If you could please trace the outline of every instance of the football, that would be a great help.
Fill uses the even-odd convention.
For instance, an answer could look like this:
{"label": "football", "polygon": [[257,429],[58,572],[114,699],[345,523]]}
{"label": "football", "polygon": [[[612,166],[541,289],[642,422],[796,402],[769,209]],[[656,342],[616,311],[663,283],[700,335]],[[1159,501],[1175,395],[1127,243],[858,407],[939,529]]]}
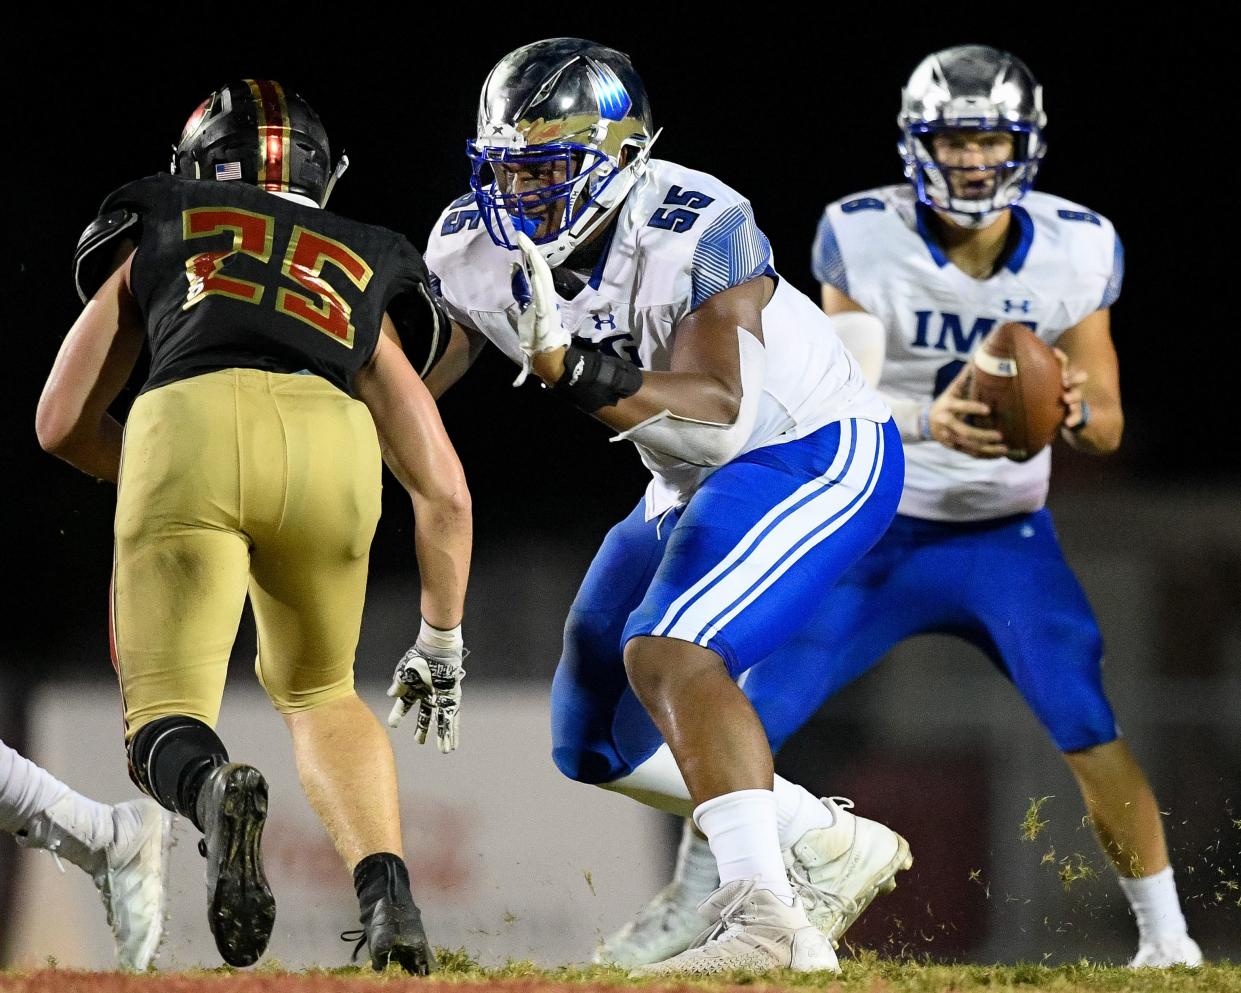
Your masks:
{"label": "football", "polygon": [[1008,448],[1007,458],[1020,462],[1030,459],[1052,442],[1067,412],[1062,399],[1062,368],[1053,350],[1023,324],[1006,323],[989,332],[972,357],[972,371],[969,398],[986,403],[992,412],[989,416],[972,418],[976,426],[999,429]]}

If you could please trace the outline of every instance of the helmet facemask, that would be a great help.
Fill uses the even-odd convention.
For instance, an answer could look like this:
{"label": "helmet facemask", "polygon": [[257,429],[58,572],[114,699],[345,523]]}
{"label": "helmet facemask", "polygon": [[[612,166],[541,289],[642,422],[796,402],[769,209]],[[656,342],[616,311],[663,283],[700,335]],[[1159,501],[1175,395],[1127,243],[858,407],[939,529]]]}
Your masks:
{"label": "helmet facemask", "polygon": [[634,183],[647,159],[630,143],[631,153],[614,158],[595,146],[572,142],[554,142],[533,146],[485,144],[480,140],[467,141],[467,154],[472,164],[471,187],[488,231],[495,242],[508,249],[516,249],[515,232],[522,232],[541,248],[550,265],[558,264],[600,227]]}
{"label": "helmet facemask", "polygon": [[[899,148],[905,167],[905,175],[913,185],[919,201],[948,215],[955,222],[965,227],[978,228],[989,226],[1000,212],[1020,200],[1032,187],[1045,150],[1038,129],[1029,124],[972,122],[906,124]],[[1012,153],[999,162],[973,165],[946,165],[936,156],[933,145],[936,136],[962,131],[976,133],[1003,133],[1012,137]]]}

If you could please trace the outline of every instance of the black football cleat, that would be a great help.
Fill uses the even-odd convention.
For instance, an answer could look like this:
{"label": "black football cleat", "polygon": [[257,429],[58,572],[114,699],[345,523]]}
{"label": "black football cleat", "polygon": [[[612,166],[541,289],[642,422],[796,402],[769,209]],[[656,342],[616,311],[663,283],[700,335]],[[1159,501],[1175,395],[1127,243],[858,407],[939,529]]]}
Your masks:
{"label": "black football cleat", "polygon": [[382,971],[393,962],[412,975],[427,975],[438,967],[424,930],[420,912],[413,899],[402,864],[399,874],[394,864],[384,865],[384,877],[378,891],[370,890],[362,900],[360,920],[363,926],[361,932],[349,932],[341,938],[360,941],[354,953],[355,958],[363,943],[367,945],[373,970]]}
{"label": "black football cleat", "polygon": [[203,785],[196,805],[204,836],[198,847],[207,860],[208,922],[219,951],[226,964],[239,967],[252,965],[265,951],[274,926],[275,902],[262,868],[261,837],[268,809],[268,786],[262,774],[252,766],[232,762],[212,769]]}

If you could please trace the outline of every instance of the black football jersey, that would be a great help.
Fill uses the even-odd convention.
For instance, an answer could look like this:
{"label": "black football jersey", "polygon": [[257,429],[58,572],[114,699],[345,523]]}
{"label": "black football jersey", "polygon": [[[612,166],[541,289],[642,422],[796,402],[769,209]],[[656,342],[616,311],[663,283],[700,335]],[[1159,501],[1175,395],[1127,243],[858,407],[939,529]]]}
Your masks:
{"label": "black football jersey", "polygon": [[139,245],[131,267],[131,287],[144,316],[151,356],[150,373],[142,391],[223,368],[252,368],[285,373],[307,372],[322,377],[351,395],[353,377],[370,359],[378,343],[384,311],[392,313],[414,365],[424,373],[447,339],[447,325],[431,292],[423,258],[401,234],[273,195],[250,184],[159,175],[132,182],[107,197],[100,214],[123,207],[140,215]]}

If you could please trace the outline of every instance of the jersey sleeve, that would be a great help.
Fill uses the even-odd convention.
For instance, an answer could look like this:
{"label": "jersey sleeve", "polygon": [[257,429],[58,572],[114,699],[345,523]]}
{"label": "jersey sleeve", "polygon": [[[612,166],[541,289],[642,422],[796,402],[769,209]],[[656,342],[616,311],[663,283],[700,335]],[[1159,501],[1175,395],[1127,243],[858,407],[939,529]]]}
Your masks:
{"label": "jersey sleeve", "polygon": [[73,281],[80,299],[84,304],[102,286],[123,260],[122,247],[130,243],[135,246],[141,244],[144,216],[150,215],[157,205],[160,187],[157,177],[149,177],[126,184],[109,195],[103,202],[95,219],[88,224],[79,238],[73,257]]}
{"label": "jersey sleeve", "polygon": [[696,309],[713,295],[772,271],[772,251],[769,241],[757,225],[749,201],[742,201],[727,208],[711,221],[696,244],[691,262],[691,283],[692,287],[691,310]]}
{"label": "jersey sleeve", "polygon": [[1124,275],[1124,252],[1122,243],[1112,222],[1103,215],[1070,201],[1056,199],[1043,209],[1043,222],[1054,237],[1058,252],[1063,261],[1062,293],[1066,313],[1065,328],[1072,327],[1099,310],[1111,307],[1119,299]]}
{"label": "jersey sleeve", "polygon": [[162,194],[167,194],[166,185],[160,181],[159,177],[151,176],[128,183],[113,191],[104,201],[99,210],[100,215],[119,208],[126,208],[139,213],[149,212],[156,207]]}
{"label": "jersey sleeve", "polygon": [[903,223],[898,219],[884,189],[875,189],[829,204],[821,215],[812,249],[812,270],[820,283],[831,286],[848,296],[867,312],[877,315],[884,313],[888,295],[885,285],[885,276],[892,268],[897,245],[901,243]]}
{"label": "jersey sleeve", "polygon": [[819,222],[812,250],[812,271],[819,282],[833,287],[849,296],[849,288],[846,267],[834,226],[829,211],[825,210]]}
{"label": "jersey sleeve", "polygon": [[398,236],[393,252],[391,266],[392,276],[386,289],[382,307],[394,323],[407,359],[421,377],[425,377],[443,355],[450,338],[449,320],[441,299],[432,287],[432,280],[422,256],[406,238]]}
{"label": "jersey sleeve", "polygon": [[1111,273],[1106,283],[1098,309],[1110,308],[1120,296],[1124,274],[1124,249],[1119,234],[1114,234],[1114,240],[1113,257]]}
{"label": "jersey sleeve", "polygon": [[472,230],[478,226],[480,219],[477,209],[471,210],[469,205],[474,199],[470,196],[462,196],[450,203],[433,225],[428,239],[425,262],[429,272],[429,286],[440,306],[449,318],[469,331],[479,332],[463,300],[457,299],[457,294],[464,290],[456,285],[464,278],[460,271],[465,264],[466,246]]}

